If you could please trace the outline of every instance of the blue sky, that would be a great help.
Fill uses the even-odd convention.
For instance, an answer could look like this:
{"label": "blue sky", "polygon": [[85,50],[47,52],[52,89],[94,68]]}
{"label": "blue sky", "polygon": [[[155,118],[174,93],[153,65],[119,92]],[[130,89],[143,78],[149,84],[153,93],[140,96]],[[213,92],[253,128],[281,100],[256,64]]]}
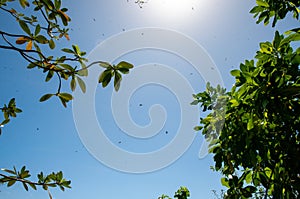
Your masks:
{"label": "blue sky", "polygon": [[[1,50],[0,83],[1,92],[0,99],[1,104],[8,102],[11,97],[15,97],[18,105],[24,112],[3,129],[3,134],[0,138],[1,152],[1,168],[21,167],[25,164],[30,169],[33,175],[41,171],[48,172],[63,170],[66,178],[72,180],[72,189],[63,192],[53,189],[52,194],[57,199],[106,198],[110,199],[123,198],[137,199],[142,198],[154,199],[164,193],[173,196],[174,192],[181,186],[186,186],[191,190],[191,199],[208,198],[213,198],[212,190],[221,190],[220,175],[209,168],[213,163],[212,157],[208,155],[200,159],[198,155],[203,139],[201,135],[197,134],[189,149],[176,161],[167,167],[148,173],[135,174],[122,172],[112,169],[95,159],[81,142],[73,117],[72,103],[65,110],[56,98],[43,103],[37,101],[44,93],[56,91],[57,82],[44,83],[44,74],[37,70],[26,70],[26,64],[17,54]],[[74,43],[79,45],[82,49],[89,53],[100,44],[114,35],[124,33],[134,29],[152,27],[177,31],[193,39],[206,50],[215,64],[221,75],[225,87],[230,88],[234,80],[229,74],[230,70],[237,67],[246,59],[251,59],[258,48],[261,41],[272,40],[275,29],[256,24],[249,11],[254,5],[255,1],[251,0],[229,0],[225,1],[217,0],[205,0],[175,1],[176,6],[172,7],[167,0],[151,0],[140,9],[133,1],[119,0],[104,1],[100,0],[73,1],[65,0],[62,5],[69,8],[69,14],[72,18],[70,35],[71,42],[62,42],[58,47],[67,47]],[[138,89],[131,97],[129,103],[129,111],[134,122],[141,126],[149,124],[150,120],[148,113],[151,106],[155,104],[160,104],[165,107],[167,115],[166,123],[156,135],[150,138],[141,140],[124,134],[114,121],[110,103],[113,90],[111,86],[105,89],[98,85],[95,98],[95,111],[99,122],[110,141],[122,149],[137,153],[144,153],[159,149],[176,137],[176,133],[181,121],[179,103],[176,99],[176,94],[172,94],[168,89],[151,84]],[[116,61],[125,60],[131,62],[137,67],[150,62],[160,63],[172,67],[180,73],[189,81],[195,92],[201,92],[205,87],[205,82],[200,74],[196,73],[192,66],[184,60],[169,53],[157,50],[142,49],[119,57]],[[47,198],[47,193],[41,190],[26,192],[20,185],[9,188],[0,185],[0,197],[4,199],[19,198],[28,199]],[[1,15],[0,26],[2,30],[17,31],[18,29],[6,21],[7,15]],[[279,21],[277,29],[284,31],[296,25]],[[122,84],[121,90],[126,91],[126,84]],[[57,56],[60,51],[52,51]],[[86,117],[87,125],[90,118]]]}

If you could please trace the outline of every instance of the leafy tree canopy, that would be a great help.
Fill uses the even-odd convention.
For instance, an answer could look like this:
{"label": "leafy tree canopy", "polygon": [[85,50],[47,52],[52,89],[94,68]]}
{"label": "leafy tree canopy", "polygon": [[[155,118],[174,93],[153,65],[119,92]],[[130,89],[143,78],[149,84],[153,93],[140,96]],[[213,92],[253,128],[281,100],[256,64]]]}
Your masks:
{"label": "leafy tree canopy", "polygon": [[[175,192],[174,199],[186,199],[190,197],[190,193],[188,189],[187,188],[182,186],[183,187],[181,187]],[[157,199],[172,199],[172,198],[164,194],[162,195]]]}
{"label": "leafy tree canopy", "polygon": [[[237,69],[231,71],[231,75],[235,78],[235,83],[229,92],[220,87],[214,88],[208,83],[206,90],[194,96],[195,100],[192,104],[200,104],[204,111],[209,111],[208,115],[200,120],[201,126],[194,128],[200,130],[210,142],[210,151],[214,156],[215,165],[214,169],[221,172],[224,176],[221,180],[222,184],[228,188],[223,198],[300,198],[300,163],[298,159],[300,155],[300,68],[300,48],[293,49],[292,45],[299,46],[300,31],[298,27],[283,34],[276,31],[273,41],[262,42],[253,60],[247,60]],[[300,0],[291,1],[257,0],[257,5],[250,12],[259,17],[257,23],[263,21],[266,25],[273,16],[273,27],[278,20],[285,18],[288,12],[292,12],[294,16],[298,21]]]}
{"label": "leafy tree canopy", "polygon": [[[68,102],[73,99],[72,93],[63,90],[63,81],[68,83],[71,91],[74,91],[78,85],[82,92],[86,92],[86,86],[82,77],[88,76],[88,68],[97,65],[105,69],[99,76],[98,82],[105,88],[113,78],[115,91],[119,90],[122,78],[122,74],[128,74],[133,65],[127,62],[123,61],[115,65],[101,60],[90,63],[85,57],[86,53],[80,49],[78,45],[74,44],[69,48],[65,48],[59,49],[59,56],[55,56],[51,54],[59,42],[63,39],[70,40],[69,30],[68,26],[72,18],[67,13],[68,9],[62,6],[62,0],[21,0],[17,1],[13,0],[0,0],[0,12],[10,17],[12,22],[17,24],[20,28],[18,32],[11,32],[0,27],[0,50],[8,50],[16,52],[28,63],[27,68],[31,70],[36,68],[45,74],[45,83],[54,79],[58,84],[56,91],[43,95],[40,99],[40,102],[45,101],[56,95],[65,108]],[[15,167],[11,170],[7,169],[2,169],[0,175],[0,183],[4,183],[9,187],[18,182],[22,183],[27,191],[29,186],[34,189],[39,186],[48,191],[50,198],[52,198],[48,188],[51,187],[59,187],[62,191],[66,188],[70,188],[71,181],[63,179],[63,172],[52,173],[48,175],[41,173],[37,175],[38,181],[34,182],[29,180],[31,176],[29,170],[24,166],[18,171]],[[3,114],[3,118],[0,122],[0,136],[4,126],[13,118],[23,111],[17,107],[15,98],[11,98],[8,103],[3,105],[0,109]]]}

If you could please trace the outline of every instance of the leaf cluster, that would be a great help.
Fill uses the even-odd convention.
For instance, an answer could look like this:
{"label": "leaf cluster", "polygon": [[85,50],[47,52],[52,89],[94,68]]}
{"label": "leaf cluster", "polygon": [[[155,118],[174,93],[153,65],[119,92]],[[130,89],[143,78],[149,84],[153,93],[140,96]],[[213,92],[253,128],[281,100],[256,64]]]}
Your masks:
{"label": "leaf cluster", "polygon": [[[227,98],[222,91],[219,96],[228,99],[226,103],[226,114],[214,115],[216,111],[212,108],[217,98],[213,97],[221,90],[217,88],[209,88],[205,92],[195,95],[199,97],[198,102],[207,110],[212,110],[208,116],[200,121],[203,126],[203,134],[207,137],[211,137],[211,133],[219,135],[217,139],[211,140],[210,152],[214,154],[215,169],[222,172],[225,176],[220,182],[228,188],[225,198],[249,198],[261,192],[262,187],[264,197],[285,198],[298,198],[300,193],[300,164],[296,160],[300,155],[300,102],[299,98],[300,92],[300,47],[295,50],[291,47],[291,42],[296,42],[300,40],[300,34],[297,30],[286,36],[280,34],[276,30],[273,42],[260,42],[260,48],[255,57],[256,61],[248,60],[241,64],[239,69],[232,70],[230,74],[235,77],[236,82],[231,91],[226,93]],[[220,121],[224,122],[222,128],[218,128]]]}
{"label": "leaf cluster", "polygon": [[[78,84],[83,93],[86,91],[86,86],[82,77],[86,77],[88,74],[88,68],[96,64],[106,63],[102,61],[97,61],[87,65],[88,60],[84,57],[87,53],[80,49],[78,45],[73,44],[71,48],[61,48],[62,56],[56,57],[49,55],[47,50],[52,50],[56,48],[56,42],[63,37],[70,41],[70,38],[68,32],[69,30],[68,25],[71,19],[67,14],[68,9],[63,7],[61,0],[33,0],[31,3],[26,0],[20,0],[19,3],[23,9],[27,9],[32,8],[32,12],[36,15],[27,16],[13,8],[9,9],[9,2],[13,2],[15,0],[2,0],[0,4],[0,10],[16,19],[23,33],[24,34],[16,34],[0,30],[0,34],[3,40],[6,45],[0,45],[0,49],[6,49],[18,52],[28,63],[27,69],[32,69],[36,68],[41,70],[46,75],[45,82],[51,81],[55,75],[58,80],[57,92],[53,93],[47,93],[40,98],[41,102],[49,99],[53,96],[57,96],[65,108],[68,102],[73,99],[71,93],[62,92],[62,81],[69,81],[71,91],[74,91]],[[114,85],[116,90],[118,90],[122,79],[120,73],[127,74],[133,66],[126,62],[121,62],[113,67],[111,72],[109,67],[102,76],[100,82],[105,87],[110,81],[112,77],[115,77]]]}
{"label": "leaf cluster", "polygon": [[112,65],[106,62],[102,62],[98,64],[105,69],[100,75],[98,79],[98,82],[102,84],[102,87],[106,87],[109,83],[114,76],[114,87],[116,91],[118,91],[120,87],[120,82],[121,84],[122,77],[121,73],[124,74],[128,74],[130,69],[134,68],[133,67],[133,65],[127,62],[123,61],[122,61],[116,65]]}
{"label": "leaf cluster", "polygon": [[[186,199],[190,197],[190,193],[188,189],[185,187],[181,186],[175,193],[174,198],[177,199]],[[157,199],[172,199],[172,198],[164,194],[162,195]]]}
{"label": "leaf cluster", "polygon": [[293,17],[298,20],[299,19],[299,15],[300,9],[299,10],[300,5],[300,1],[298,0],[256,0],[256,6],[251,9],[250,13],[254,14],[254,18],[258,18],[256,23],[259,23],[264,22],[265,25],[269,24],[271,18],[273,18],[272,25],[274,28],[278,20],[280,20],[284,19],[289,12],[293,13]]}
{"label": "leaf cluster", "polygon": [[[67,107],[67,103],[73,99],[72,93],[63,91],[63,81],[69,84],[71,91],[75,91],[78,85],[84,94],[86,91],[86,86],[84,81],[84,77],[88,76],[88,68],[98,64],[106,69],[99,75],[99,82],[104,88],[109,84],[112,78],[114,78],[114,87],[116,91],[119,89],[122,78],[121,74],[128,74],[133,65],[124,61],[114,65],[108,63],[103,61],[96,61],[88,64],[88,60],[85,58],[86,52],[82,51],[78,45],[74,44],[69,48],[62,48],[59,56],[51,55],[52,50],[57,48],[59,40],[64,39],[70,40],[68,24],[72,20],[68,14],[68,9],[62,6],[62,0],[18,0],[0,0],[0,13],[12,17],[12,22],[20,26],[20,31],[16,33],[0,29],[0,49],[14,51],[20,54],[21,58],[28,62],[27,68],[41,70],[45,75],[45,82],[55,79],[58,83],[56,92],[46,93],[40,99],[40,103],[48,100],[54,96],[58,98],[64,107]],[[6,175],[0,173],[0,182],[11,186],[17,182],[21,182],[27,191],[29,186],[36,190],[36,186],[42,186],[46,191],[50,187],[59,187],[62,191],[66,188],[70,188],[70,181],[64,180],[62,172],[53,173],[46,176],[41,172],[38,176],[38,181],[34,182],[27,179],[31,176],[24,166],[20,171],[3,169],[2,171],[11,174],[10,176]],[[4,119],[0,124],[0,134],[3,126],[9,122],[11,117],[16,117],[17,113],[21,113],[21,109],[17,108],[14,97],[8,104],[0,108],[4,115]],[[52,197],[49,191],[50,199]],[[29,15],[23,13],[30,13]]]}
{"label": "leaf cluster", "polygon": [[71,185],[71,181],[67,180],[63,177],[63,173],[60,171],[56,173],[52,173],[48,175],[44,175],[43,172],[37,175],[38,181],[35,182],[28,179],[31,177],[30,171],[25,168],[27,167],[23,166],[20,170],[17,170],[14,166],[13,170],[5,169],[1,169],[2,173],[3,172],[7,174],[0,173],[0,183],[5,184],[9,187],[14,185],[17,182],[21,183],[26,191],[28,191],[29,187],[35,190],[37,190],[38,185],[39,186],[48,191],[50,199],[52,198],[51,194],[50,193],[49,188],[54,187],[58,187],[63,191],[67,188],[71,188],[70,183]]}
{"label": "leaf cluster", "polygon": [[12,98],[7,105],[5,103],[1,109],[0,107],[0,109],[3,113],[4,120],[0,123],[0,136],[2,132],[1,127],[2,127],[6,124],[10,122],[10,118],[12,117],[16,117],[18,113],[21,113],[22,111],[21,109],[16,107],[16,105],[15,98]]}

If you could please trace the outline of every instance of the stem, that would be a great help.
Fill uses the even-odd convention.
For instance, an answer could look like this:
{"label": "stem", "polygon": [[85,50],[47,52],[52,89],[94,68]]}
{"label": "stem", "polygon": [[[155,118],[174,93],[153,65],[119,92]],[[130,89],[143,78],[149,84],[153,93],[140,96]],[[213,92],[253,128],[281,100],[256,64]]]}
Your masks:
{"label": "stem", "polygon": [[5,32],[0,30],[0,34],[3,35],[9,36],[12,37],[22,37],[30,39],[33,39],[31,38],[30,37],[25,35],[13,34]]}
{"label": "stem", "polygon": [[[11,15],[17,20],[19,20],[19,18],[16,14],[9,10],[2,7],[0,7],[0,9],[4,10],[4,11],[9,13]],[[31,23],[31,22],[27,20],[22,20],[26,23],[32,24]]]}
{"label": "stem", "polygon": [[83,68],[75,71],[75,72],[79,72],[89,68],[94,65],[96,64],[107,63],[103,61],[96,61],[91,63],[90,64]]}
{"label": "stem", "polygon": [[[14,180],[20,182],[34,185],[38,186],[42,186],[44,185],[49,186],[58,185],[58,183],[42,183],[34,182],[27,180],[15,177],[7,176],[3,174],[0,174],[1,177],[11,180]],[[5,182],[6,181],[2,182],[5,183]]]}
{"label": "stem", "polygon": [[57,71],[56,73],[57,75],[59,80],[59,84],[57,94],[60,93],[62,82],[61,77]]}

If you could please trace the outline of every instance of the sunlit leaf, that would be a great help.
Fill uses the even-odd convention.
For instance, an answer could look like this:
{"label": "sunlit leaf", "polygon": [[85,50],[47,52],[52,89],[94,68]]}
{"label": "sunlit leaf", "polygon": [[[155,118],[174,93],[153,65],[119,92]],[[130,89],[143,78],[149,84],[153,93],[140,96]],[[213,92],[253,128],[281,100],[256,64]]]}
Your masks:
{"label": "sunlit leaf", "polygon": [[29,35],[31,35],[31,32],[27,24],[25,24],[27,23],[22,20],[19,20],[19,24],[20,26],[23,30],[25,32]]}
{"label": "sunlit leaf", "polygon": [[33,45],[32,40],[31,40],[27,43],[26,48],[26,50],[32,50],[32,43]]}
{"label": "sunlit leaf", "polygon": [[240,70],[234,69],[236,70],[231,70],[230,72],[232,76],[236,77],[240,76]]}
{"label": "sunlit leaf", "polygon": [[110,63],[106,62],[100,62],[99,64],[100,66],[105,68],[112,67]]}
{"label": "sunlit leaf", "polygon": [[61,0],[55,0],[54,3],[56,9],[59,10],[61,6]]}
{"label": "sunlit leaf", "polygon": [[41,29],[41,28],[40,24],[38,24],[35,29],[35,36],[36,36],[40,33]]}
{"label": "sunlit leaf", "polygon": [[9,187],[15,184],[16,182],[16,180],[11,180],[7,183],[7,187]]}
{"label": "sunlit leaf", "polygon": [[16,172],[12,170],[6,169],[1,169],[1,170],[11,174],[16,175]]}
{"label": "sunlit leaf", "polygon": [[85,83],[80,77],[76,76],[76,79],[83,93],[87,92],[86,91],[86,87]]}
{"label": "sunlit leaf", "polygon": [[117,72],[115,72],[114,85],[115,90],[118,91],[119,90],[122,78],[121,74]]}
{"label": "sunlit leaf", "polygon": [[60,66],[68,70],[69,71],[74,71],[74,69],[71,65],[67,64],[59,64]]}
{"label": "sunlit leaf", "polygon": [[88,74],[88,70],[86,69],[82,69],[78,71],[77,74],[81,76],[87,76]]}
{"label": "sunlit leaf", "polygon": [[46,82],[50,81],[54,74],[55,73],[51,70],[50,69],[47,75],[45,80]]}
{"label": "sunlit leaf", "polygon": [[28,184],[32,189],[37,190],[36,185],[32,183],[28,183]]}
{"label": "sunlit leaf", "polygon": [[110,81],[112,77],[112,71],[111,69],[107,69],[101,73],[98,80],[99,83],[102,83],[102,86],[105,87],[107,86]]}
{"label": "sunlit leaf", "polygon": [[29,39],[25,37],[20,37],[16,40],[16,44],[22,44],[26,43]]}
{"label": "sunlit leaf", "polygon": [[134,67],[133,65],[127,62],[123,61],[121,61],[121,62],[117,64],[116,68],[118,69],[123,68],[130,69]]}
{"label": "sunlit leaf", "polygon": [[47,100],[51,98],[54,94],[46,94],[42,96],[39,101],[42,102]]}
{"label": "sunlit leaf", "polygon": [[67,26],[69,21],[70,21],[70,19],[68,15],[64,12],[60,10],[58,10],[58,12],[61,18],[64,25]]}
{"label": "sunlit leaf", "polygon": [[46,37],[42,35],[38,35],[35,39],[38,43],[44,44],[48,43],[48,41]]}
{"label": "sunlit leaf", "polygon": [[69,101],[73,99],[73,96],[71,94],[67,93],[60,93],[57,95],[67,101]]}
{"label": "sunlit leaf", "polygon": [[49,40],[49,45],[50,49],[54,49],[55,47],[55,43],[53,39]]}
{"label": "sunlit leaf", "polygon": [[29,7],[30,4],[29,3],[27,0],[19,0],[20,5],[24,8]]}
{"label": "sunlit leaf", "polygon": [[72,54],[76,54],[75,53],[73,50],[66,48],[65,48],[60,49],[64,52]]}
{"label": "sunlit leaf", "polygon": [[22,183],[25,190],[28,191],[28,187],[26,183],[22,182],[24,183]]}
{"label": "sunlit leaf", "polygon": [[3,120],[0,125],[4,125],[10,122],[10,119],[8,118],[4,120]]}
{"label": "sunlit leaf", "polygon": [[269,4],[263,0],[256,0],[257,5],[260,6],[265,7],[269,7]]}
{"label": "sunlit leaf", "polygon": [[75,91],[76,87],[76,83],[75,78],[72,78],[70,84],[71,90],[74,91]]}

